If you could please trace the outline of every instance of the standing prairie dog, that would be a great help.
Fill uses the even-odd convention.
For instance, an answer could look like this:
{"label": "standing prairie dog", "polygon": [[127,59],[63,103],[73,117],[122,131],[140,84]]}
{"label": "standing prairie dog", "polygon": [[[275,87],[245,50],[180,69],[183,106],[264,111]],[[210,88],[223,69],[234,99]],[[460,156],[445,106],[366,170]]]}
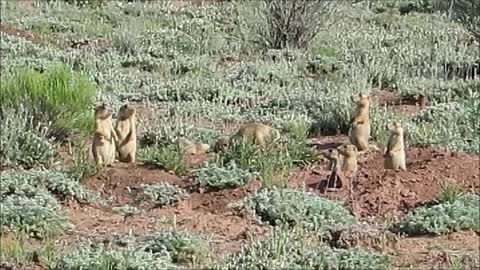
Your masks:
{"label": "standing prairie dog", "polygon": [[177,141],[178,145],[179,145],[185,150],[184,154],[189,155],[198,155],[207,153],[210,149],[210,145],[201,143],[194,143],[187,139],[183,138],[179,138]]}
{"label": "standing prairie dog", "polygon": [[355,145],[360,154],[368,149],[369,145],[368,141],[370,136],[369,106],[370,104],[369,97],[361,94],[357,96],[359,97],[353,96],[351,97],[352,101],[356,103],[357,107],[354,113],[350,122],[351,126],[351,130],[350,139],[351,144]]}
{"label": "standing prairie dog", "polygon": [[97,168],[108,166],[113,164],[115,160],[115,143],[118,139],[115,131],[112,124],[112,116],[113,112],[111,108],[104,105],[100,105],[95,108],[95,127],[93,140],[92,145],[92,152]]}
{"label": "standing prairie dog", "polygon": [[116,149],[118,153],[119,161],[129,163],[135,163],[136,159],[137,138],[136,131],[136,121],[135,117],[136,111],[131,105],[125,104],[120,108],[115,128],[118,137]]}
{"label": "standing prairie dog", "polygon": [[217,142],[214,147],[214,152],[224,151],[228,148],[230,144],[240,140],[244,138],[254,139],[254,142],[258,144],[263,147],[267,146],[266,145],[266,139],[272,132],[277,134],[275,140],[278,140],[280,137],[280,132],[276,129],[267,125],[260,123],[249,123],[241,126],[236,133],[229,138],[223,137],[225,138],[220,138]]}
{"label": "standing prairie dog", "polygon": [[339,146],[337,149],[338,153],[342,155],[344,157],[342,166],[341,167],[341,171],[346,172],[355,172],[357,169],[357,159],[358,151],[356,146],[352,144],[346,144]]}
{"label": "standing prairie dog", "polygon": [[395,123],[386,125],[390,132],[390,136],[384,156],[384,169],[392,169],[397,171],[400,169],[406,171],[406,157],[404,141],[403,134],[403,129],[399,123],[395,121]]}

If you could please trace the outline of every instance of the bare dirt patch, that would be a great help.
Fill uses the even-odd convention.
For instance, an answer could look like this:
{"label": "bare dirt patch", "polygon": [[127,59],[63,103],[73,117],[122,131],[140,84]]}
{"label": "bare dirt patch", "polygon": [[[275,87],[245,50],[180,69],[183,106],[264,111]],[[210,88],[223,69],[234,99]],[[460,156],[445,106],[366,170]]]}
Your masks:
{"label": "bare dirt patch", "polygon": [[3,34],[18,36],[22,37],[32,42],[33,43],[38,44],[42,43],[42,39],[34,35],[30,32],[16,29],[16,28],[2,24],[0,24],[0,32],[5,33]]}
{"label": "bare dirt patch", "polygon": [[[401,216],[419,205],[429,202],[438,198],[442,181],[464,191],[473,192],[480,192],[480,160],[479,156],[461,153],[450,153],[439,149],[410,147],[407,151],[407,171],[394,172],[383,168],[383,156],[381,152],[373,150],[359,157],[359,170],[357,178],[353,185],[353,202],[346,189],[319,195],[329,198],[343,200],[353,207],[356,215],[364,218],[373,217],[380,221],[388,219],[394,216]],[[316,188],[319,182],[327,178],[328,173],[322,168],[300,171],[293,175],[289,186],[295,188],[303,185],[303,181],[313,191],[320,193]]]}
{"label": "bare dirt patch", "polygon": [[434,237],[418,237],[404,238],[399,241],[394,249],[388,250],[387,253],[390,257],[394,266],[401,267],[414,267],[417,269],[430,269],[434,266],[446,265],[454,259],[460,259],[467,256],[466,263],[467,269],[479,269],[480,263],[478,256],[480,253],[480,236],[472,231],[461,231],[455,232],[445,235]]}
{"label": "bare dirt patch", "polygon": [[418,103],[418,101],[412,98],[403,98],[397,94],[393,92],[383,90],[374,94],[372,98],[377,99],[378,104],[381,106],[386,106],[394,111],[402,113],[408,115],[414,115],[419,112],[421,108]]}
{"label": "bare dirt patch", "polygon": [[95,205],[84,206],[77,204],[70,204],[66,209],[67,216],[74,225],[78,235],[83,238],[92,239],[101,239],[113,234],[127,233],[132,230],[139,234],[162,229],[171,228],[208,235],[212,235],[217,238],[213,250],[237,250],[248,240],[248,236],[262,235],[268,229],[258,226],[249,216],[239,216],[226,206],[230,203],[236,201],[255,191],[262,185],[258,182],[253,182],[243,187],[235,189],[227,189],[214,192],[194,191],[190,193],[188,198],[179,202],[175,205],[151,209],[145,209],[145,213],[125,218],[111,212],[112,207],[125,205],[131,202],[128,189],[134,190],[139,188],[141,184],[149,184],[165,182],[186,188],[192,185],[192,179],[180,179],[174,175],[159,169],[139,164],[116,163],[113,167],[106,169],[98,175],[84,180],[83,184],[90,189],[96,190],[101,189],[104,198],[114,198],[113,202],[107,206]]}

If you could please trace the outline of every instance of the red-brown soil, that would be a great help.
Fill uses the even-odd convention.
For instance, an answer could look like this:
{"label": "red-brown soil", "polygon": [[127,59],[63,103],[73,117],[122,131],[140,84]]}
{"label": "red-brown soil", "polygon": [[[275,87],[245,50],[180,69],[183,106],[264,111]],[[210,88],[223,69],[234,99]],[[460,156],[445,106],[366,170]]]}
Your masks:
{"label": "red-brown soil", "polygon": [[[397,243],[396,247],[386,251],[392,260],[392,265],[403,268],[423,269],[446,269],[445,266],[449,264],[455,259],[460,259],[466,256],[465,263],[466,268],[460,269],[480,269],[480,261],[478,260],[480,252],[480,238],[478,234],[472,231],[462,231],[460,232],[455,232],[445,235],[434,237],[411,237],[402,239]],[[438,267],[443,266],[443,268]]]}
{"label": "red-brown soil", "polygon": [[[440,186],[442,182],[467,192],[480,192],[480,159],[478,155],[472,155],[461,153],[451,153],[438,149],[409,147],[407,151],[407,171],[394,172],[383,168],[383,156],[380,151],[372,150],[358,158],[359,171],[353,185],[353,203],[347,189],[336,192],[329,192],[320,195],[328,198],[345,200],[354,210],[356,215],[364,218],[373,217],[380,221],[396,216],[401,216],[417,206],[434,200],[439,197]],[[327,179],[327,172],[320,167],[313,170],[296,172],[303,177],[293,176],[289,185],[293,188],[300,186],[304,183],[316,192],[321,193],[316,188],[319,181]]]}
{"label": "red-brown soil", "polygon": [[38,44],[42,42],[42,40],[38,37],[34,36],[31,32],[19,30],[13,27],[1,24],[0,25],[0,32],[5,33],[3,34],[18,36],[22,37],[32,42],[33,43]]}
{"label": "red-brown soil", "polygon": [[394,111],[402,113],[406,115],[414,115],[420,111],[421,109],[419,105],[417,100],[403,98],[397,94],[393,92],[383,90],[375,93],[372,97],[377,101],[379,106],[387,106]]}

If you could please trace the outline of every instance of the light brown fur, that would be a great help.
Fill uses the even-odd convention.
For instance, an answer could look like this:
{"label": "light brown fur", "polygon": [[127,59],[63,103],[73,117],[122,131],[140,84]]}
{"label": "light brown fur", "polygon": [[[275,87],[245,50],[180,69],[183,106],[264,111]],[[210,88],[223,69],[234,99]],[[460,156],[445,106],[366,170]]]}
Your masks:
{"label": "light brown fur", "polygon": [[120,108],[117,122],[115,128],[118,138],[116,149],[118,153],[119,161],[129,163],[135,163],[136,159],[137,138],[136,131],[136,110],[131,105],[125,104]]}
{"label": "light brown fur", "polygon": [[429,100],[428,102],[428,96],[423,94],[420,94],[419,97],[419,103],[418,101],[421,110],[425,109],[428,104]]}
{"label": "light brown fur", "polygon": [[223,137],[218,140],[214,147],[214,152],[224,151],[233,143],[240,140],[244,138],[253,139],[255,143],[259,144],[261,147],[265,147],[267,138],[272,132],[276,133],[276,141],[280,136],[280,132],[276,129],[264,124],[260,123],[249,123],[241,126],[236,133],[229,138]]}
{"label": "light brown fur", "polygon": [[210,145],[201,143],[194,143],[187,139],[183,138],[178,138],[177,143],[185,150],[184,154],[189,155],[198,155],[207,153],[210,149]]}
{"label": "light brown fur", "polygon": [[95,126],[94,135],[92,143],[92,152],[97,168],[108,166],[113,164],[115,160],[115,143],[118,139],[113,127],[112,122],[112,114],[113,112],[111,108],[104,105],[96,106],[95,113]]}
{"label": "light brown fur", "polygon": [[[333,191],[343,187],[344,185],[348,185],[347,179],[339,167],[341,157],[337,149],[330,149],[319,152],[321,156],[328,161],[327,168],[329,172],[327,179],[327,185],[325,191]],[[317,188],[318,190],[318,185]]]}
{"label": "light brown fur", "polygon": [[360,153],[364,152],[370,147],[368,142],[370,135],[369,107],[370,105],[369,97],[364,95],[358,95],[358,97],[354,96],[351,97],[352,101],[356,103],[357,107],[354,113],[350,122],[351,127],[350,140],[351,144],[355,145]]}
{"label": "light brown fur", "polygon": [[387,127],[390,131],[390,136],[384,156],[384,169],[402,170],[406,171],[406,158],[404,141],[403,134],[403,129],[400,124],[396,122],[392,124],[387,125]]}
{"label": "light brown fur", "polygon": [[338,153],[342,155],[344,157],[342,166],[341,167],[341,171],[351,173],[356,172],[357,168],[357,159],[358,151],[356,147],[352,144],[346,144],[339,146],[337,149]]}

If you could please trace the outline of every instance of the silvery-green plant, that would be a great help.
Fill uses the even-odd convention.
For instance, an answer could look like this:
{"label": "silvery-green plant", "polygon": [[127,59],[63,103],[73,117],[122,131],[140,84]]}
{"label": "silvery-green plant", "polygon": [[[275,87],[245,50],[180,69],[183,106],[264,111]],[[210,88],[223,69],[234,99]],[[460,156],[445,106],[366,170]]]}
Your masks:
{"label": "silvery-green plant", "polygon": [[94,247],[85,245],[63,256],[57,263],[55,269],[60,270],[77,270],[81,269],[90,270],[100,269],[111,270],[145,270],[150,269],[154,270],[167,269],[175,269],[176,267],[171,261],[170,255],[166,252],[153,253],[144,251],[140,248],[129,247],[122,249],[114,249],[112,250],[102,245]]}
{"label": "silvery-green plant", "polygon": [[480,214],[477,209],[480,207],[480,196],[475,194],[466,194],[453,201],[446,201],[430,207],[426,206],[417,208],[397,223],[391,226],[391,231],[399,233],[405,233],[409,235],[421,235],[428,234],[439,235],[454,231],[469,229],[480,230]]}
{"label": "silvery-green plant", "polygon": [[58,159],[58,153],[59,146],[50,135],[50,125],[35,124],[33,114],[23,107],[15,109],[4,109],[0,116],[0,126],[2,126],[2,131],[0,135],[0,150],[1,166],[5,166],[22,167],[27,169],[38,166],[49,167],[54,165]]}
{"label": "silvery-green plant", "polygon": [[250,243],[239,252],[227,256],[224,263],[213,268],[216,269],[318,269],[333,269],[340,270],[361,269],[388,269],[389,262],[388,257],[355,249],[351,250],[332,249],[310,237],[308,232],[294,228],[293,230],[284,228],[275,228],[270,236],[262,240],[257,240]]}
{"label": "silvery-green plant", "polygon": [[148,252],[156,253],[165,251],[169,253],[174,263],[183,263],[187,262],[196,263],[207,260],[209,240],[202,236],[197,235],[193,235],[187,232],[172,230],[165,230],[155,233],[146,235],[142,242],[143,249]]}
{"label": "silvery-green plant", "polygon": [[141,188],[141,194],[142,198],[147,201],[152,203],[156,206],[163,206],[173,204],[179,201],[188,197],[188,193],[182,189],[168,183],[160,183],[156,184],[142,184],[140,188]]}
{"label": "silvery-green plant", "polygon": [[234,188],[242,186],[251,181],[259,177],[258,173],[253,173],[238,167],[235,163],[232,161],[220,168],[216,163],[208,164],[197,171],[197,175],[200,188],[201,187],[215,190],[229,188]]}
{"label": "silvery-green plant", "polygon": [[355,222],[355,218],[351,214],[342,204],[342,203],[321,198],[310,192],[274,188],[270,189],[264,188],[249,196],[228,206],[234,209],[246,209],[251,211],[260,219],[274,225],[288,224],[289,225],[298,225],[322,233],[338,224],[342,224],[347,227]]}

